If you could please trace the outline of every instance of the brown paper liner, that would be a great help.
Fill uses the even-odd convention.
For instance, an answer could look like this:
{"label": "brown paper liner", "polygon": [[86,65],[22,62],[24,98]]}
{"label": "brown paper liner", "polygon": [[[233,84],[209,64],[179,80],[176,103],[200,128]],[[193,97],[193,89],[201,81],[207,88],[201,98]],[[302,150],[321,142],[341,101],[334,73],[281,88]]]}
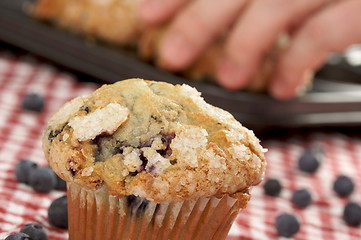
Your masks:
{"label": "brown paper liner", "polygon": [[69,240],[79,240],[83,239],[92,240],[107,240],[130,239],[149,240],[182,239],[186,240],[193,239],[203,239],[201,240],[213,239],[218,240],[225,239],[232,224],[240,209],[245,207],[251,196],[247,193],[240,193],[224,196],[221,198],[214,197],[202,198],[180,202],[176,202],[165,204],[159,204],[140,198],[119,197],[109,195],[106,188],[104,188],[94,191],[85,189],[74,183],[68,183],[68,204]]}

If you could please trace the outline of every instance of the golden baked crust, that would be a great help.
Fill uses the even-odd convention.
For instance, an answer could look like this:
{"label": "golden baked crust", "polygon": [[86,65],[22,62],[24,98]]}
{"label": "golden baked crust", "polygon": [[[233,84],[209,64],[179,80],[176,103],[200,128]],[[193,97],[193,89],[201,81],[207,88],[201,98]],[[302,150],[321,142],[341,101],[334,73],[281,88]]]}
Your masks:
{"label": "golden baked crust", "polygon": [[[56,23],[62,28],[93,38],[99,39],[116,45],[127,46],[137,46],[139,50],[138,53],[140,58],[147,61],[156,59],[159,54],[159,47],[162,43],[163,33],[168,30],[166,25],[154,28],[144,27],[137,17],[137,10],[140,4],[144,0],[105,0],[101,1],[93,0],[37,0],[32,11],[33,16],[40,19],[50,20]],[[206,79],[215,82],[215,72],[218,61],[222,58],[224,42],[224,39],[220,39],[213,43],[200,59],[183,72],[185,76],[193,80],[202,81]],[[247,90],[254,91],[265,91],[267,87],[270,76],[272,76],[278,53],[281,47],[277,44],[265,57],[260,67],[250,83],[247,87]]]}
{"label": "golden baked crust", "polygon": [[166,83],[131,79],[103,86],[90,95],[74,99],[66,104],[50,118],[43,137],[43,148],[50,165],[59,176],[68,182],[72,181],[92,190],[100,188],[105,184],[112,195],[136,195],[158,203],[177,201],[242,192],[247,192],[250,187],[257,184],[262,180],[266,165],[263,149],[252,132],[244,127],[227,112],[206,103],[197,90],[187,85],[173,85]]}

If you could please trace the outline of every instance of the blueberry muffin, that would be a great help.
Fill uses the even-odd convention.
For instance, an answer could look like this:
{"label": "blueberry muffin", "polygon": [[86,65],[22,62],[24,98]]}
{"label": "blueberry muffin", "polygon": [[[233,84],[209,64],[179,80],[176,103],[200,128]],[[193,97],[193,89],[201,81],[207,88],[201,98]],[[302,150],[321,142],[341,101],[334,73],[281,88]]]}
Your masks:
{"label": "blueberry muffin", "polygon": [[67,182],[69,207],[69,239],[160,239],[225,239],[233,221],[241,208],[245,208],[250,196],[250,188],[256,185],[262,180],[266,164],[264,156],[264,150],[252,132],[244,127],[227,112],[206,103],[197,90],[187,85],[172,85],[168,83],[131,79],[103,86],[90,95],[76,98],[67,103],[51,117],[44,132],[43,147],[45,155],[50,165],[59,176]]}

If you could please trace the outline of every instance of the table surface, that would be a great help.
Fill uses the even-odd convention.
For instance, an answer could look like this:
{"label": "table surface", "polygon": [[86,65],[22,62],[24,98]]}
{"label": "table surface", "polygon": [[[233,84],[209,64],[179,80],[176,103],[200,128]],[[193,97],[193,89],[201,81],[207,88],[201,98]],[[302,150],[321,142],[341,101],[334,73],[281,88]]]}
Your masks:
{"label": "table surface", "polygon": [[[266,178],[276,178],[280,180],[283,187],[281,194],[277,197],[266,196],[261,185],[253,188],[251,201],[246,209],[240,212],[229,233],[228,240],[243,239],[278,239],[274,224],[275,218],[282,213],[291,213],[297,215],[301,223],[301,229],[293,238],[298,239],[322,239],[333,240],[361,239],[361,227],[348,227],[341,218],[345,204],[350,201],[361,203],[361,159],[361,134],[346,135],[339,132],[325,132],[320,130],[305,134],[292,136],[280,140],[269,138],[261,143],[268,149],[266,156],[268,163]],[[36,193],[29,186],[17,182],[14,172],[14,168],[18,161],[25,158],[30,159],[43,166],[47,165],[41,147],[42,130],[50,116],[67,101],[75,97],[88,94],[100,86],[96,84],[77,81],[75,77],[29,55],[15,55],[9,51],[0,50],[0,210],[0,240],[4,238],[11,233],[17,231],[24,225],[31,222],[38,222],[49,230],[49,240],[56,240],[67,239],[67,232],[51,226],[47,219],[47,209],[52,201],[67,193],[55,190],[47,194]],[[323,147],[325,154],[325,158],[317,172],[311,175],[300,172],[297,168],[297,160],[305,150],[315,145]],[[357,187],[350,197],[340,198],[333,192],[332,187],[334,180],[341,174],[347,175],[353,178]],[[23,97],[29,92],[35,92],[45,97],[45,108],[42,113],[34,113],[23,110],[21,105]],[[305,209],[299,209],[292,204],[291,199],[293,191],[302,188],[307,188],[312,194],[312,204]]]}

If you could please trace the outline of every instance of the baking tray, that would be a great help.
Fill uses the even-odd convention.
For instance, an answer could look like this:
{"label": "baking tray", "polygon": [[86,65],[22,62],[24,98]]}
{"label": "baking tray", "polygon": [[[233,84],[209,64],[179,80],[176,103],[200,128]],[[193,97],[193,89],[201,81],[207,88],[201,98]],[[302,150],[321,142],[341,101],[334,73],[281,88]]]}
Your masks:
{"label": "baking tray", "polygon": [[0,0],[0,41],[24,50],[46,59],[75,73],[85,74],[88,79],[94,79],[101,82],[110,83],[123,79],[137,77],[154,80],[166,81],[175,84],[185,83],[197,88],[202,94],[206,101],[229,111],[244,125],[257,131],[262,129],[279,128],[328,127],[344,127],[361,126],[361,69],[353,68],[341,61],[337,64],[326,64],[317,74],[312,88],[304,96],[285,102],[278,101],[265,94],[236,91],[229,91],[213,84],[193,81],[184,78],[161,70],[147,63],[140,61],[132,54],[127,51],[110,47],[103,44],[90,44],[82,38],[68,33],[52,26],[36,20],[27,15],[24,9],[24,5],[33,2],[29,0]]}

